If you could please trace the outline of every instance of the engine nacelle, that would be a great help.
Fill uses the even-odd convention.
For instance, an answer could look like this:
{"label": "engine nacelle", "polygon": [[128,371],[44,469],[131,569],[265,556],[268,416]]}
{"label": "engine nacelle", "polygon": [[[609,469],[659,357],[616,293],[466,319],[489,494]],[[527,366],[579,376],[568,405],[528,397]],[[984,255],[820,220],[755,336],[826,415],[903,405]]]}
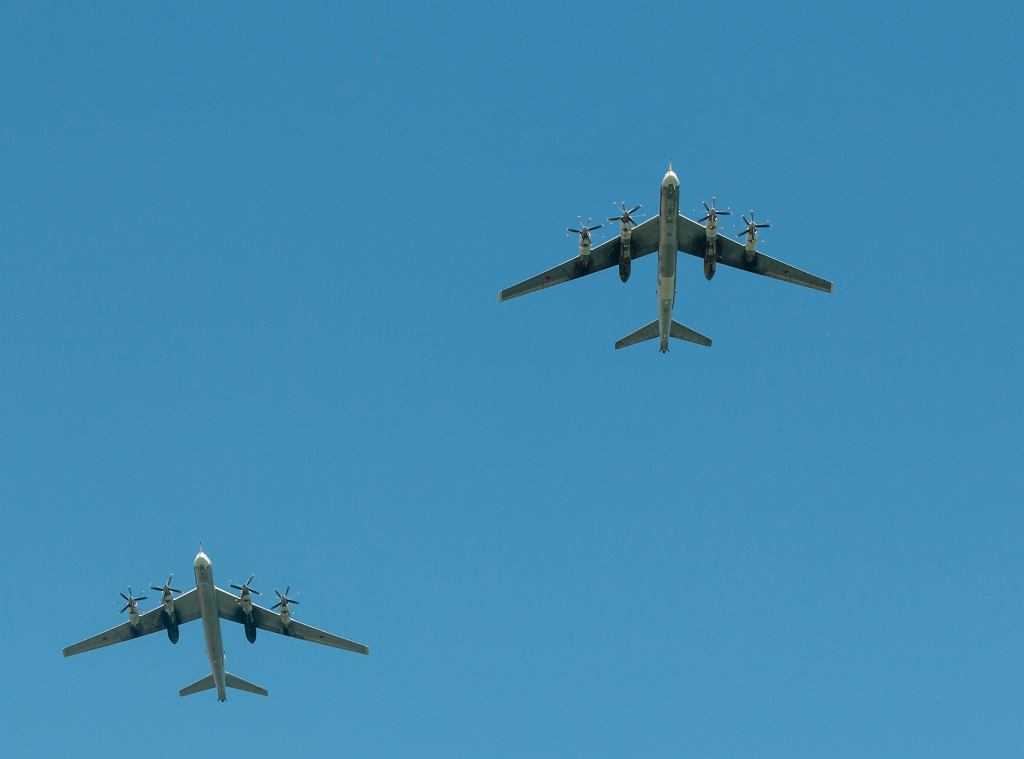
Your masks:
{"label": "engine nacelle", "polygon": [[247,639],[251,644],[256,642],[257,628],[254,621],[247,620],[244,623],[245,634]]}
{"label": "engine nacelle", "polygon": [[714,276],[716,272],[717,256],[717,236],[709,234],[704,259],[704,274],[707,280],[711,280]]}
{"label": "engine nacelle", "polygon": [[621,247],[619,263],[619,272],[620,280],[624,283],[628,281],[631,271],[631,230],[628,225],[624,224],[620,233]]}
{"label": "engine nacelle", "polygon": [[179,639],[179,625],[175,614],[164,609],[162,613],[163,620],[168,638],[172,644],[176,644]]}

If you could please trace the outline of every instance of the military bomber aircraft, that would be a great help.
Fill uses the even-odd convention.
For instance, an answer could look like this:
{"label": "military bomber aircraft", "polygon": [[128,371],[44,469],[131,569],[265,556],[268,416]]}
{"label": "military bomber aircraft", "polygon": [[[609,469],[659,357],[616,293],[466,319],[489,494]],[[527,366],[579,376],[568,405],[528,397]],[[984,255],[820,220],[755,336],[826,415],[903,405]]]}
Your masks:
{"label": "military bomber aircraft", "polygon": [[659,337],[661,353],[667,352],[670,337],[710,347],[711,339],[673,320],[672,315],[676,293],[676,263],[678,250],[703,259],[705,276],[709,281],[715,274],[718,263],[829,293],[833,286],[831,282],[766,255],[757,249],[758,231],[770,225],[755,220],[753,211],[742,217],[745,225],[739,236],[746,238],[744,244],[719,233],[718,225],[719,217],[729,215],[730,211],[716,208],[714,200],[704,204],[707,214],[698,222],[679,213],[679,179],[670,164],[660,186],[660,206],[658,215],[637,225],[632,216],[640,207],[629,209],[622,203],[620,215],[608,219],[619,223],[619,235],[593,247],[590,234],[601,226],[582,225],[566,230],[579,236],[578,256],[501,291],[499,300],[504,301],[618,265],[620,279],[625,283],[630,275],[632,260],[658,251],[657,295],[659,318],[614,343],[616,350]]}
{"label": "military bomber aircraft", "polygon": [[226,701],[226,687],[266,696],[267,690],[225,671],[220,619],[224,619],[241,624],[250,643],[254,643],[258,629],[363,654],[369,654],[367,646],[312,627],[292,618],[290,607],[299,603],[289,597],[290,586],[283,594],[275,590],[278,600],[269,610],[253,602],[253,595],[261,595],[251,587],[253,576],[241,585],[231,585],[239,594],[234,594],[217,587],[213,580],[212,562],[201,549],[193,561],[196,587],[175,597],[180,591],[170,586],[174,576],[169,577],[163,586],[151,588],[162,593],[161,605],[145,613],[140,613],[138,603],[147,597],[135,597],[130,588],[128,594],[120,594],[125,603],[120,611],[129,613],[129,621],[64,649],[62,654],[66,657],[165,630],[171,643],[178,643],[180,625],[202,618],[206,646],[212,673],[179,691],[181,697],[216,687],[219,702]]}

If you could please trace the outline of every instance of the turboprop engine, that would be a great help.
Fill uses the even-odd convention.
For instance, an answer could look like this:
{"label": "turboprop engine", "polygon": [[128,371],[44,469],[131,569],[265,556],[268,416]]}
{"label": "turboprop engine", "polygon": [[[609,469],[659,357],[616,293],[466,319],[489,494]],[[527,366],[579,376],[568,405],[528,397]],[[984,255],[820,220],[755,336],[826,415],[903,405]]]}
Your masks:
{"label": "turboprop engine", "polygon": [[620,225],[620,233],[621,249],[619,263],[619,272],[620,280],[624,283],[629,280],[631,269],[631,229],[636,225],[632,215],[642,207],[638,205],[628,211],[623,201],[619,205],[621,215],[614,217],[609,217],[608,221],[618,221]]}
{"label": "turboprop engine", "polygon": [[698,221],[706,224],[706,247],[704,259],[704,273],[707,280],[711,280],[715,274],[717,259],[717,248],[718,216],[731,215],[731,210],[722,210],[717,208],[714,196],[710,205],[706,202],[702,203],[707,214]]}
{"label": "turboprop engine", "polygon": [[163,607],[161,613],[164,622],[167,635],[172,644],[177,643],[179,636],[179,627],[178,620],[174,606],[174,593],[181,594],[180,590],[171,587],[171,583],[174,575],[170,574],[162,587],[155,586],[151,586],[152,590],[161,592],[162,596],[161,602]]}
{"label": "turboprop engine", "polygon": [[758,229],[767,228],[771,225],[766,222],[759,223],[755,221],[753,209],[751,210],[749,219],[745,216],[741,216],[746,226],[740,233],[741,236],[746,236],[744,261],[750,266],[754,263],[757,254],[756,250],[758,235]]}
{"label": "turboprop engine", "polygon": [[579,265],[585,271],[589,268],[590,262],[589,256],[591,251],[592,243],[591,232],[600,228],[602,225],[587,226],[583,225],[581,219],[580,228],[567,228],[567,233],[573,233],[579,235]]}
{"label": "turboprop engine", "polygon": [[146,600],[146,596],[138,597],[134,597],[131,587],[129,586],[127,595],[120,593],[119,594],[126,603],[120,610],[122,613],[127,611],[129,615],[129,622],[134,627],[138,625],[140,617],[138,606],[138,601]]}
{"label": "turboprop engine", "polygon": [[298,602],[289,598],[290,586],[288,586],[283,594],[275,589],[275,593],[280,600],[270,608],[275,609],[280,609],[279,614],[283,626],[286,630],[291,622],[290,605],[297,605]]}
{"label": "turboprop engine", "polygon": [[239,591],[239,596],[238,603],[241,608],[245,619],[243,623],[247,640],[251,643],[254,643],[256,639],[257,629],[253,612],[252,594],[261,595],[261,593],[251,587],[251,583],[254,579],[254,575],[250,575],[246,582],[242,586],[231,584],[230,587]]}

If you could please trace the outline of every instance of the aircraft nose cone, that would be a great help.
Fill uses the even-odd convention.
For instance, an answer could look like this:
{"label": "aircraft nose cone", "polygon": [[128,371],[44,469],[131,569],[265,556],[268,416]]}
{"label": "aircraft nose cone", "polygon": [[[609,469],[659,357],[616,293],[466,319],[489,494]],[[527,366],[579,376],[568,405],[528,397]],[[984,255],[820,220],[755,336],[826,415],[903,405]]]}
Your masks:
{"label": "aircraft nose cone", "polygon": [[679,187],[679,178],[670,165],[662,181],[662,186],[668,186]]}
{"label": "aircraft nose cone", "polygon": [[209,567],[211,563],[208,557],[204,552],[200,551],[197,555],[194,561],[194,566],[197,568],[204,567]]}

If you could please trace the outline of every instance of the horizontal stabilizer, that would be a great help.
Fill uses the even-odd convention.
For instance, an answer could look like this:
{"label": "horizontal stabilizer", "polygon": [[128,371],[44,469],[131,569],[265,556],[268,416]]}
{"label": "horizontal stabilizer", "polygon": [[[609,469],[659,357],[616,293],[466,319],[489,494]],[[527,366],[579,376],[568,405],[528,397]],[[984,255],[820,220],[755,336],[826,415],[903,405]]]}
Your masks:
{"label": "horizontal stabilizer", "polygon": [[[658,322],[654,321],[616,342],[614,348],[619,349],[659,337],[659,327]],[[670,329],[670,337],[690,342],[707,347],[712,345],[711,339],[673,320]],[[668,349],[663,344],[663,350]]]}
{"label": "horizontal stabilizer", "polygon": [[615,343],[615,349],[620,349],[626,347],[655,338],[659,336],[658,327],[658,322],[656,321],[650,323],[621,339]]}
{"label": "horizontal stabilizer", "polygon": [[214,679],[212,674],[205,677],[186,687],[179,691],[179,696],[185,696],[211,689],[215,687]]}
{"label": "horizontal stabilizer", "polygon": [[711,339],[677,322],[672,321],[671,326],[670,337],[687,341],[707,347],[712,345]]}
{"label": "horizontal stabilizer", "polygon": [[245,680],[230,673],[225,673],[225,683],[226,687],[244,691],[264,696],[268,696],[268,691],[261,687]]}

